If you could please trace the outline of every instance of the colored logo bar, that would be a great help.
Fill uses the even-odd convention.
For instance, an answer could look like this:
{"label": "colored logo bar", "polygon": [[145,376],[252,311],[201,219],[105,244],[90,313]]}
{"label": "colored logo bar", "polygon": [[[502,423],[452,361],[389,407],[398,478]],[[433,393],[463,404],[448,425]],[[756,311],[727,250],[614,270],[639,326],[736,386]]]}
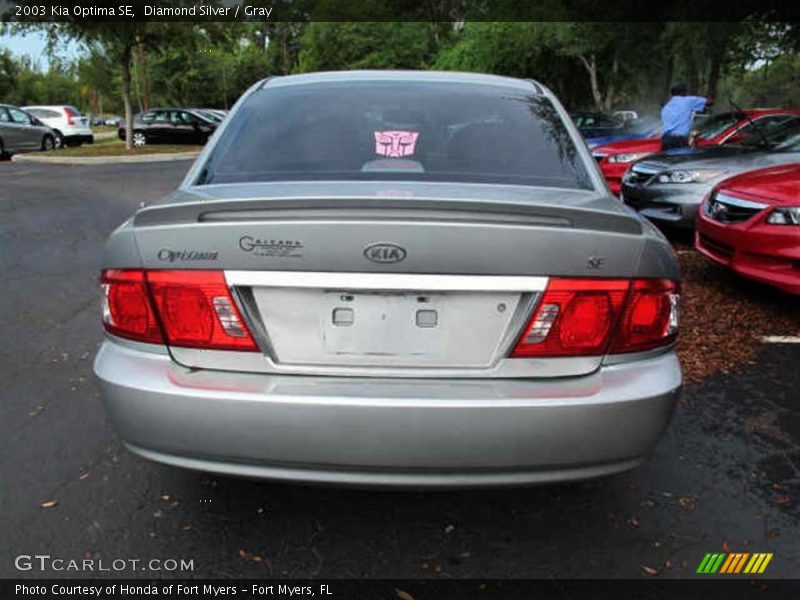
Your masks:
{"label": "colored logo bar", "polygon": [[748,574],[759,574],[764,572],[767,566],[773,557],[773,553],[707,553],[704,557],[697,569],[695,573],[704,574],[737,574],[741,573]]}

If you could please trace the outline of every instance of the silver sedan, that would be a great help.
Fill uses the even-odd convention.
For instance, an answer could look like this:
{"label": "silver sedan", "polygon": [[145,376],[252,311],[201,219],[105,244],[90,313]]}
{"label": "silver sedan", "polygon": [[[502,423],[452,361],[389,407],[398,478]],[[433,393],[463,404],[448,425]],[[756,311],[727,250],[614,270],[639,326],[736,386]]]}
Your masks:
{"label": "silver sedan", "polygon": [[240,99],[176,191],[162,202],[142,209],[110,235],[102,278],[104,341],[94,365],[109,416],[131,452],[164,464],[231,475],[329,484],[432,487],[534,484],[610,475],[641,465],[668,425],[683,379],[675,350],[679,311],[679,270],[670,245],[654,227],[609,196],[603,179],[565,110],[549,90],[534,81],[458,73],[376,71],[308,74],[259,81]]}

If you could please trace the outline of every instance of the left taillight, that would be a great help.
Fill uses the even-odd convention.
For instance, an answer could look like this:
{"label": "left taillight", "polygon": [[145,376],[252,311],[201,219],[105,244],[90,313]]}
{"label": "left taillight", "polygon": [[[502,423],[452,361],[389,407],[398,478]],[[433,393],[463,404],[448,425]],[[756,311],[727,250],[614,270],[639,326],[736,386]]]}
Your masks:
{"label": "left taillight", "polygon": [[112,334],[138,341],[153,343],[166,343],[172,346],[225,350],[254,351],[258,348],[237,307],[221,271],[177,271],[108,270],[103,272],[101,283],[103,291],[103,319],[106,329]]}
{"label": "left taillight", "polygon": [[148,343],[163,343],[163,338],[149,298],[144,272],[140,270],[104,270],[101,277],[103,323],[106,330],[116,336]]}

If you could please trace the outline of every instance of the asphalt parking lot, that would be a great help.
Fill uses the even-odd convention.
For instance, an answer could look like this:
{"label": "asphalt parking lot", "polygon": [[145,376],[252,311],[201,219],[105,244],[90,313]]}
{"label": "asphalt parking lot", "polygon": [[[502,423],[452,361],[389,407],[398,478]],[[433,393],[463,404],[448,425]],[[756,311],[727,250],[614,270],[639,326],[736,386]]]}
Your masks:
{"label": "asphalt parking lot", "polygon": [[764,577],[788,577],[800,574],[800,393],[800,344],[763,344],[746,362],[689,382],[670,428],[648,463],[628,474],[589,483],[524,489],[423,493],[321,489],[210,477],[151,464],[128,454],[107,423],[92,378],[92,360],[102,337],[97,282],[104,238],[144,201],[154,200],[176,186],[189,165],[188,161],[137,165],[65,166],[0,163],[1,380],[0,509],[0,577],[83,576],[87,573],[17,571],[13,559],[20,554],[46,554],[67,559],[192,559],[194,572],[99,573],[116,576],[461,578],[612,577],[691,577],[706,552],[774,552],[774,557]]}

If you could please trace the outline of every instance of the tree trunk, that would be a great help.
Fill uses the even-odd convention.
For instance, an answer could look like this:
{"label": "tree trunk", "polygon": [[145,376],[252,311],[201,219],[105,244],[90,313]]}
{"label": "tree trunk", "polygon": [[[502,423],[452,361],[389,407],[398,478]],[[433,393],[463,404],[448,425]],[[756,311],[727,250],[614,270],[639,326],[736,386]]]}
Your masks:
{"label": "tree trunk", "polygon": [[138,45],[138,62],[140,81],[142,110],[146,112],[149,108],[149,82],[148,78],[146,54],[144,44],[140,42]]}
{"label": "tree trunk", "polygon": [[599,88],[595,58],[595,54],[592,54],[589,59],[582,55],[577,56],[587,70],[589,74],[592,93],[595,104],[599,110],[603,110],[603,98]]}
{"label": "tree trunk", "polygon": [[123,99],[125,114],[126,130],[125,128],[126,136],[125,142],[127,151],[133,148],[132,136],[133,138],[133,117],[131,97],[131,68],[132,48],[130,45],[126,45],[122,53],[121,62],[122,70],[123,92]]}

